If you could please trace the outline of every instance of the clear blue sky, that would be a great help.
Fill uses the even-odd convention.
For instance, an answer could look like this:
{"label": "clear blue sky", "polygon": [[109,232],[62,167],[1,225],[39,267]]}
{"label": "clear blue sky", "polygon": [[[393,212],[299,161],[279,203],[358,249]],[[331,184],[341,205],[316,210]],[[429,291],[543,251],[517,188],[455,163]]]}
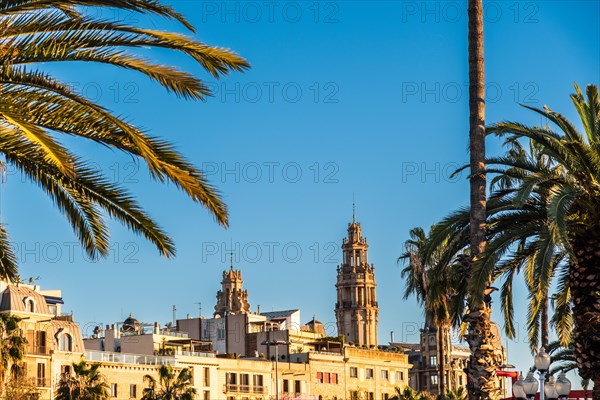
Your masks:
{"label": "clear blue sky", "polygon": [[[63,288],[66,311],[74,311],[86,334],[94,324],[114,322],[133,312],[140,320],[168,322],[175,303],[180,317],[197,314],[200,301],[205,315],[212,314],[222,270],[229,267],[228,254],[233,243],[236,268],[242,269],[253,311],[260,304],[262,310],[300,308],[305,322],[313,316],[334,327],[335,271],[341,255],[339,247],[351,217],[353,194],[357,205],[357,216],[370,243],[370,262],[375,263],[378,285],[380,342],[387,342],[392,330],[397,340],[416,341],[423,314],[413,299],[401,300],[403,286],[396,260],[412,226],[427,227],[468,200],[466,175],[450,180],[452,169],[468,160],[467,37],[465,2],[340,1],[336,2],[222,2],[172,1],[198,28],[197,39],[236,50],[254,65],[246,74],[235,74],[217,83],[183,57],[166,52],[146,52],[166,63],[182,65],[215,83],[216,96],[205,103],[180,101],[140,75],[99,66],[47,66],[51,72],[109,108],[175,143],[191,161],[206,169],[229,206],[231,229],[218,228],[207,212],[173,188],[152,183],[145,168],[118,153],[76,141],[70,142],[113,178],[125,183],[175,240],[179,255],[172,261],[163,260],[150,245],[113,223],[114,251],[108,259],[93,263],[85,258],[68,225],[42,192],[10,170],[1,189],[1,213],[18,248],[23,277],[38,277],[43,288]],[[486,2],[485,50],[488,88],[487,122],[511,119],[540,124],[539,118],[517,106],[519,101],[538,106],[546,104],[576,121],[576,115],[568,97],[574,83],[600,83],[599,1]],[[525,371],[530,363],[525,334],[525,291],[519,284],[516,302],[520,329],[517,342],[509,342],[509,361]],[[154,18],[144,24],[164,29],[180,27]],[[499,142],[490,138],[489,153],[498,152]],[[119,18],[134,21],[140,18],[122,12]],[[115,12],[104,10],[103,17],[113,17]],[[493,317],[502,324],[499,311]]]}

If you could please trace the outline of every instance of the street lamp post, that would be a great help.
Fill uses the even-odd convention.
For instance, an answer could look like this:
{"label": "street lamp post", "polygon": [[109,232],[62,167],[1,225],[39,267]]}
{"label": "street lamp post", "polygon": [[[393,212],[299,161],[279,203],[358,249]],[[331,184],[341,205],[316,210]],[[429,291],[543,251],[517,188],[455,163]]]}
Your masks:
{"label": "street lamp post", "polygon": [[547,372],[551,362],[551,358],[546,352],[542,345],[539,352],[534,356],[534,366],[538,371],[540,378],[539,377],[540,385],[540,400],[544,400],[545,390],[544,391],[545,381],[545,376]]}
{"label": "street lamp post", "polygon": [[275,346],[275,368],[276,378],[275,380],[276,392],[275,394],[276,400],[279,400],[279,391],[278,368],[278,346],[281,345],[289,345],[290,343],[291,342],[280,340],[269,340],[261,342],[261,345],[264,345],[269,347],[271,346]]}
{"label": "street lamp post", "polygon": [[519,374],[519,376],[517,380],[514,384],[512,388],[513,397],[519,400],[524,400],[527,396],[524,390],[524,378],[522,374]]}
{"label": "street lamp post", "polygon": [[557,394],[559,399],[562,400],[566,400],[568,397],[570,393],[571,387],[571,383],[569,379],[568,379],[563,371],[561,371],[555,384]]}
{"label": "street lamp post", "polygon": [[547,383],[545,385],[544,391],[545,397],[546,399],[551,400],[556,400],[558,397],[555,381],[553,376],[550,376]]}
{"label": "street lamp post", "polygon": [[539,387],[539,383],[535,377],[533,373],[533,371],[529,371],[526,378],[524,379],[523,384],[523,389],[527,399],[529,400],[533,400],[534,399]]}
{"label": "street lamp post", "polygon": [[[551,363],[551,359],[542,346],[538,353],[534,356],[534,366],[535,368],[529,371],[525,380],[521,374],[517,381],[513,386],[513,396],[517,398],[525,398],[528,400],[533,400],[539,388],[540,394],[540,400],[552,400],[556,399],[563,400],[567,400],[571,387],[571,383],[562,371],[555,383],[553,376],[550,376],[548,383],[545,383],[545,377]],[[539,383],[534,374],[534,369],[539,372]]]}

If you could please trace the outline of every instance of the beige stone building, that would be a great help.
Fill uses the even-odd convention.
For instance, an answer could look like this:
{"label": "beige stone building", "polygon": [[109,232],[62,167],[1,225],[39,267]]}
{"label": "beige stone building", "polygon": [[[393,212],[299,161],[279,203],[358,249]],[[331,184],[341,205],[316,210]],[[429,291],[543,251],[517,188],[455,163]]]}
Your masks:
{"label": "beige stone building", "polygon": [[[97,363],[110,389],[111,400],[129,400],[141,398],[146,385],[144,375],[156,376],[161,365],[169,365],[176,369],[190,368],[199,400],[273,400],[277,392],[280,399],[329,400],[385,400],[393,397],[396,387],[410,386],[435,393],[439,391],[439,353],[436,330],[428,326],[421,330],[420,342],[415,344],[393,342],[388,346],[378,346],[378,306],[374,266],[368,263],[368,246],[359,223],[354,218],[342,243],[343,259],[337,270],[335,315],[339,336],[327,335],[327,329],[313,316],[312,320],[302,324],[300,309],[261,312],[259,307],[251,311],[248,291],[243,288],[242,272],[232,265],[223,273],[212,318],[185,318],[163,327],[159,323],[138,321],[132,314],[123,321],[96,328],[91,336],[83,338],[71,315],[62,315],[62,293],[58,290],[41,290],[40,286],[0,283],[0,312],[7,312],[23,318],[23,333],[29,343],[24,363],[28,380],[39,389],[41,400],[51,400],[63,373],[70,373],[70,365],[85,357],[89,363]],[[468,349],[452,343],[448,333],[445,341],[447,374],[445,381],[450,389],[467,384],[464,371],[469,355]],[[506,383],[500,380],[499,385],[506,389]],[[266,344],[278,340],[279,345]]]}
{"label": "beige stone building", "polygon": [[63,302],[61,290],[42,290],[38,285],[12,284],[0,281],[0,312],[10,314],[20,318],[23,335],[27,341],[26,351],[23,361],[22,369],[27,383],[36,389],[41,400],[51,399],[60,379],[62,373],[69,372],[73,362],[78,362],[84,353],[84,346],[79,327],[73,322],[72,315],[63,315],[61,311]]}

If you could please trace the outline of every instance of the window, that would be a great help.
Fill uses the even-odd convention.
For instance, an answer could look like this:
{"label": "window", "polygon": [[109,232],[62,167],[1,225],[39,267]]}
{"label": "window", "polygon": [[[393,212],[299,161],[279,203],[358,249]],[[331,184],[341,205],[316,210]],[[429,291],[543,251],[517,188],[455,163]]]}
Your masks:
{"label": "window", "polygon": [[35,353],[38,354],[46,354],[46,332],[44,331],[37,331],[35,334],[36,338],[36,342]]}
{"label": "window", "polygon": [[137,385],[135,384],[131,384],[130,387],[130,398],[137,398]]}
{"label": "window", "polygon": [[204,367],[203,372],[203,376],[204,376],[203,380],[203,385],[206,387],[210,386],[210,370],[208,367]]}
{"label": "window", "polygon": [[436,374],[432,374],[434,375],[431,375],[430,379],[431,385],[438,385],[438,375]]}
{"label": "window", "polygon": [[240,374],[240,385],[243,385],[248,386],[249,384],[249,374]]}
{"label": "window", "polygon": [[234,373],[227,373],[227,383],[233,385],[237,384],[236,374]]}
{"label": "window", "polygon": [[262,387],[263,385],[263,376],[261,375],[254,375],[253,378],[253,386],[256,387]]}
{"label": "window", "polygon": [[223,328],[219,328],[217,331],[217,339],[222,340],[225,338],[225,330]]}
{"label": "window", "polygon": [[34,300],[30,298],[27,298],[23,300],[25,305],[25,310],[28,312],[34,313],[35,311],[35,302]]}
{"label": "window", "polygon": [[395,377],[396,382],[400,382],[404,380],[403,372],[401,371],[396,371],[396,379]]}
{"label": "window", "polygon": [[210,391],[204,391],[203,398],[203,400],[210,400]]}
{"label": "window", "polygon": [[318,383],[323,383],[323,373],[321,372],[317,372],[316,375],[316,379]]}
{"label": "window", "polygon": [[381,379],[383,380],[387,380],[385,381],[389,380],[389,374],[388,370],[381,370]]}
{"label": "window", "polygon": [[61,368],[61,372],[63,376],[67,378],[71,376],[71,365],[63,365]]}
{"label": "window", "polygon": [[357,378],[358,376],[358,371],[357,367],[350,367],[350,377],[353,378]]}
{"label": "window", "polygon": [[299,394],[301,393],[301,381],[299,380],[295,380],[294,383],[294,393]]}
{"label": "window", "polygon": [[56,317],[57,313],[57,306],[55,305],[48,305],[48,307],[50,314],[55,315]]}
{"label": "window", "polygon": [[115,383],[111,383],[110,386],[110,396],[113,397],[117,397],[117,384]]}
{"label": "window", "polygon": [[60,336],[59,341],[59,350],[62,351],[72,351],[73,349],[73,340],[71,335],[67,333],[65,333]]}
{"label": "window", "polygon": [[430,356],[429,361],[430,366],[434,367],[437,366],[437,356],[433,355],[434,356]]}
{"label": "window", "polygon": [[285,393],[289,393],[289,381],[285,379],[283,381],[283,392]]}
{"label": "window", "polygon": [[43,363],[38,363],[37,366],[37,386],[40,387],[46,387],[46,383],[45,364]]}
{"label": "window", "polygon": [[366,368],[366,379],[373,379],[373,369],[371,368]]}
{"label": "window", "polygon": [[387,393],[383,393],[382,396],[382,400],[388,400],[389,398],[389,394]]}
{"label": "window", "polygon": [[373,392],[369,392],[368,395],[368,400],[374,400],[374,394]]}
{"label": "window", "polygon": [[331,383],[333,384],[337,384],[338,382],[338,374],[336,373],[332,373],[331,376]]}
{"label": "window", "polygon": [[189,382],[193,387],[194,383],[194,367],[187,367],[190,378]]}
{"label": "window", "polygon": [[323,376],[323,382],[327,384],[331,383],[330,382],[330,373],[324,373]]}

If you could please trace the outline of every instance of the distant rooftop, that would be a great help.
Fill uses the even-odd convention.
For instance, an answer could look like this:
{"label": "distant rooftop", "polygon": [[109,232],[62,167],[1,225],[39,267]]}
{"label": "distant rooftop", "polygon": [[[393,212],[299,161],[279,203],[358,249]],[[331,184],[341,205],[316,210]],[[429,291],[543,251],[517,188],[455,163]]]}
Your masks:
{"label": "distant rooftop", "polygon": [[390,342],[390,346],[393,347],[400,347],[404,349],[416,350],[420,350],[420,344],[418,343],[398,342]]}
{"label": "distant rooftop", "polygon": [[293,314],[299,311],[298,309],[294,309],[292,310],[275,311],[269,312],[261,312],[260,314],[270,319],[285,318],[289,317]]}

